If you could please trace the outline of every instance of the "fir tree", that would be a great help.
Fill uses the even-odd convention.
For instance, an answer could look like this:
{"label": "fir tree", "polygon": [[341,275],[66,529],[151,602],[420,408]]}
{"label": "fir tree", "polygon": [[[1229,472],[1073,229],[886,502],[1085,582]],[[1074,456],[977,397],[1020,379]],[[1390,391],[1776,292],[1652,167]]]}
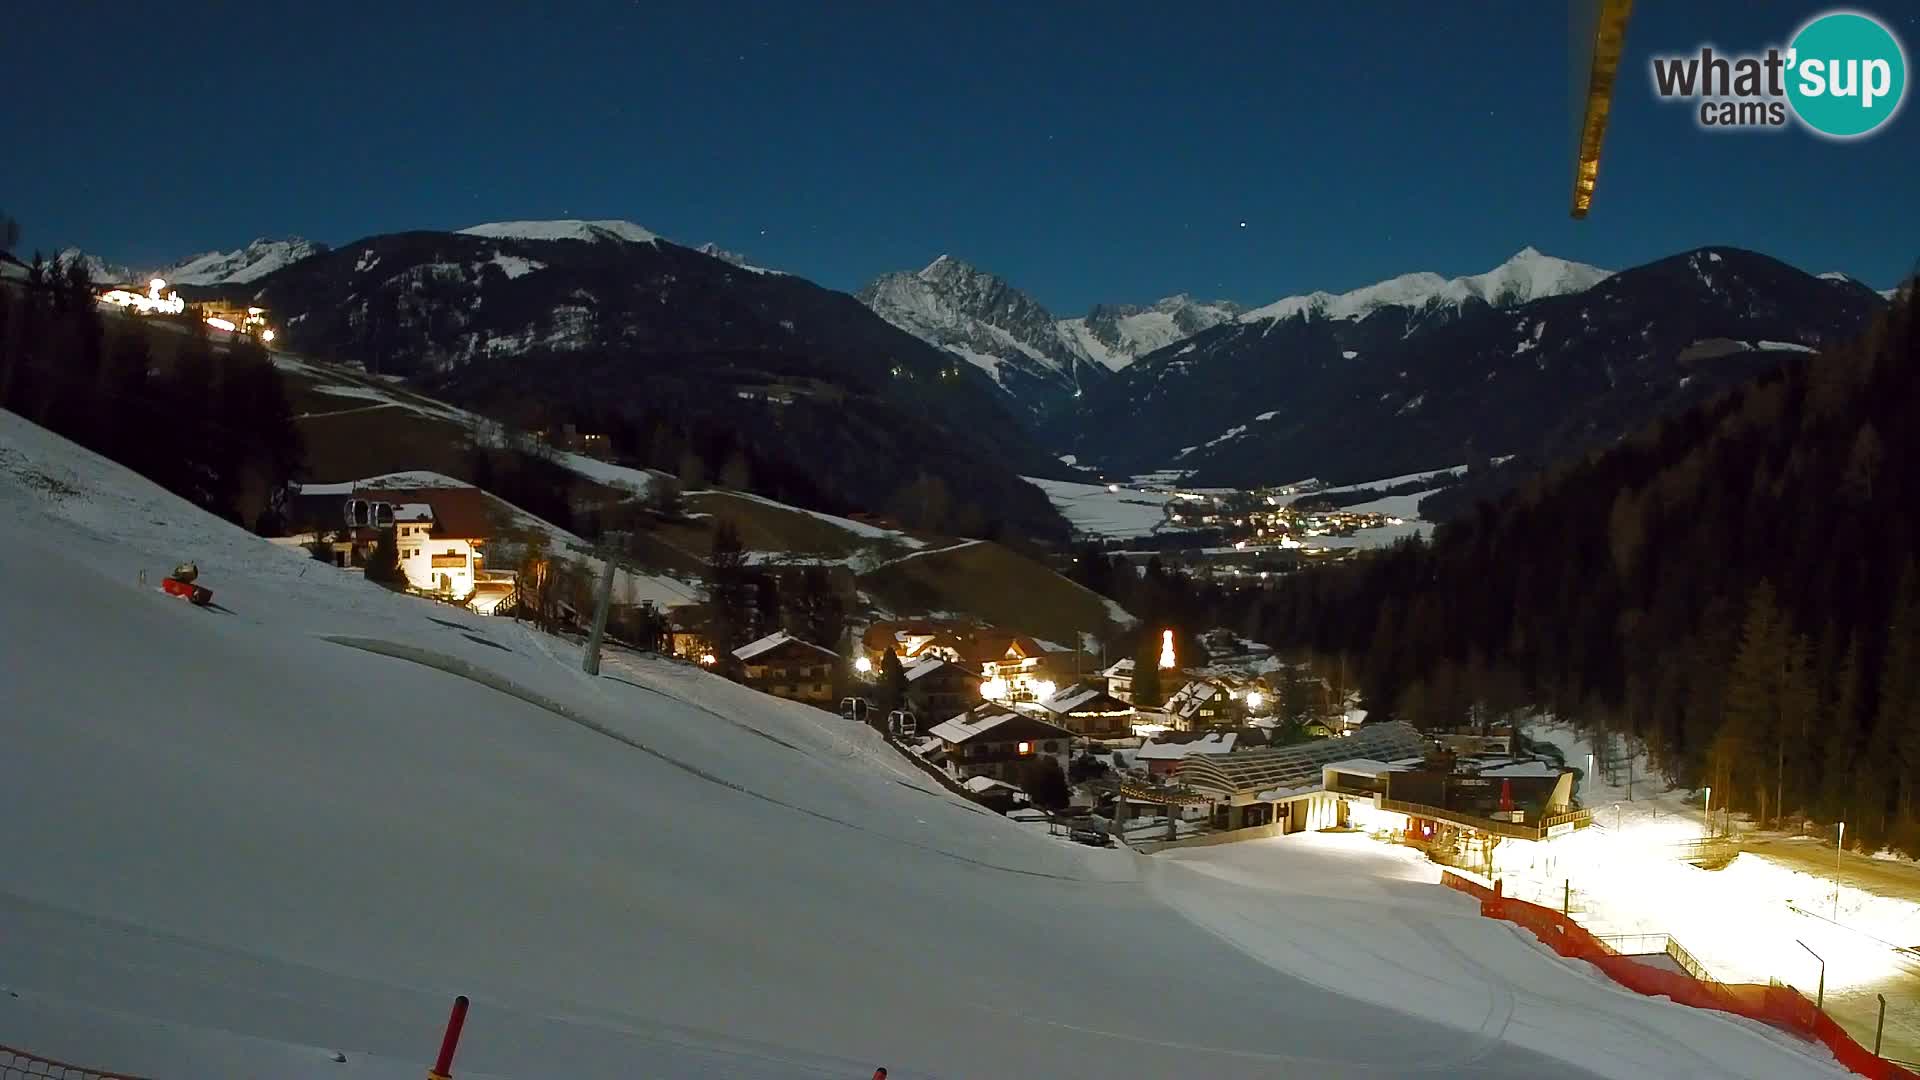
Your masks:
{"label": "fir tree", "polygon": [[1920,785],[1920,579],[1912,562],[1908,562],[1901,573],[1882,666],[1874,733],[1875,751],[1886,754],[1897,778],[1896,790],[1882,793],[1894,801],[1901,819],[1911,820],[1915,810],[1915,788]]}
{"label": "fir tree", "polygon": [[883,655],[878,679],[876,684],[877,706],[873,713],[875,726],[884,730],[887,716],[893,711],[905,707],[908,684],[902,663],[896,651],[888,648]]}
{"label": "fir tree", "polygon": [[711,613],[710,638],[719,654],[727,658],[748,640],[746,636],[752,628],[754,615],[753,597],[746,569],[747,555],[737,528],[730,519],[721,519],[712,536],[707,568],[707,600]]}
{"label": "fir tree", "polygon": [[1159,665],[1160,641],[1156,635],[1149,633],[1143,636],[1141,644],[1134,657],[1134,675],[1132,683],[1133,705],[1138,708],[1149,709],[1159,708],[1164,702],[1164,693]]}
{"label": "fir tree", "polygon": [[405,582],[399,563],[396,529],[392,527],[381,528],[365,569],[366,579],[395,589],[404,586]]}

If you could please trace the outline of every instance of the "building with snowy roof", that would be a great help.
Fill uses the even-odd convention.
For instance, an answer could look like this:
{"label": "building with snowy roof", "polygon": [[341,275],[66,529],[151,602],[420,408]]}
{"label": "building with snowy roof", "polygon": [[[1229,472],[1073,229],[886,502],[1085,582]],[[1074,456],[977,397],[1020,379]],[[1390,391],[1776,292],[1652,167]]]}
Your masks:
{"label": "building with snowy roof", "polygon": [[981,688],[984,680],[977,671],[937,656],[927,655],[907,663],[903,669],[907,685],[906,696],[907,707],[924,723],[945,720],[961,713],[981,703]]}
{"label": "building with snowy roof", "polygon": [[985,776],[1026,787],[1040,761],[1052,758],[1064,771],[1067,766],[1074,734],[1063,727],[999,704],[987,703],[931,727],[928,734],[941,740],[946,769],[957,779]]}
{"label": "building with snowy roof", "polygon": [[838,653],[781,631],[756,640],[735,650],[733,656],[742,665],[746,684],[773,696],[829,707],[834,699],[835,674],[840,660]]}
{"label": "building with snowy roof", "polygon": [[1104,740],[1124,739],[1132,736],[1131,721],[1134,713],[1131,705],[1112,696],[1097,682],[1084,682],[1056,690],[1053,694],[1022,707],[1027,711],[1042,717],[1083,737]]}
{"label": "building with snowy roof", "polygon": [[1165,775],[1174,772],[1179,763],[1191,756],[1215,756],[1233,753],[1239,737],[1237,732],[1209,732],[1194,738],[1143,744],[1129,755],[1133,763],[1143,763],[1150,775]]}

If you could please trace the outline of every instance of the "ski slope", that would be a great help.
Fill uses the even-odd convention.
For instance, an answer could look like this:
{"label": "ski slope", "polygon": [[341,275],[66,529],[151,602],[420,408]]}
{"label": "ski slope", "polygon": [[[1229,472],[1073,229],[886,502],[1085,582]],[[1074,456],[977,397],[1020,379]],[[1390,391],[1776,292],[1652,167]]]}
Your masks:
{"label": "ski slope", "polygon": [[[616,654],[589,680],[572,646],[514,625],[382,591],[227,525],[9,414],[0,413],[0,539],[8,603],[0,607],[0,691],[7,723],[0,779],[0,1041],[52,1057],[151,1076],[418,1077],[454,993],[474,999],[455,1074],[464,1077],[866,1077],[877,1064],[909,1077],[1590,1077],[1825,1075],[1810,1057],[1721,1019],[1627,996],[1566,969],[1453,894],[1419,885],[1356,886],[1332,900],[1055,841],[950,797],[861,728],[658,659]],[[138,582],[191,557],[219,607],[197,610]],[[1392,950],[1426,925],[1470,946],[1471,960],[1439,947]],[[1238,844],[1220,857],[1258,865],[1259,846]]]}

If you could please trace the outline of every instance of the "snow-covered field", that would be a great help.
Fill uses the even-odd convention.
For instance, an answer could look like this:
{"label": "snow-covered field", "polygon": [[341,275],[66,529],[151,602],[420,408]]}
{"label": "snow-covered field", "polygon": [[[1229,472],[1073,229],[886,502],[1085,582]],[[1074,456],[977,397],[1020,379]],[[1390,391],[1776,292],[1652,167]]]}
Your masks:
{"label": "snow-covered field", "polygon": [[[1876,992],[1889,996],[1886,1037],[1895,1057],[1911,1057],[1920,1050],[1920,964],[1890,946],[1920,946],[1920,901],[1910,895],[1880,895],[1849,884],[1836,892],[1832,876],[1808,872],[1756,853],[1741,852],[1723,870],[1705,870],[1677,860],[1674,847],[1706,833],[1699,793],[1667,787],[1640,754],[1635,760],[1633,789],[1628,791],[1624,769],[1613,784],[1593,776],[1580,798],[1595,811],[1597,825],[1549,845],[1509,845],[1496,855],[1509,894],[1558,908],[1570,887],[1578,921],[1598,935],[1669,933],[1722,981],[1763,983],[1774,977],[1814,997],[1820,984],[1820,964],[1809,951],[1826,959],[1825,986],[1830,1012],[1869,1046],[1877,1014]],[[1528,734],[1560,747],[1568,765],[1586,768],[1589,739],[1561,724],[1535,722]],[[1830,841],[1808,840],[1824,849],[1822,864],[1830,867],[1835,853]]]}
{"label": "snow-covered field", "polygon": [[1166,506],[1173,496],[1163,492],[1134,490],[1123,486],[1115,491],[1104,485],[1025,477],[1028,482],[1040,488],[1077,532],[1112,539],[1130,539],[1152,534],[1166,521]]}
{"label": "snow-covered field", "polygon": [[[1641,997],[1619,987],[1590,966],[1566,962],[1508,924],[1480,917],[1475,900],[1435,886],[1441,871],[1412,849],[1383,845],[1360,833],[1304,835],[1177,851],[1149,873],[1149,888],[1175,908],[1276,968],[1371,1005],[1400,1006],[1418,1000],[1423,1015],[1474,1034],[1479,1047],[1506,1045],[1528,1048],[1599,1075],[1654,1077],[1769,1077],[1845,1075],[1826,1054],[1761,1025]],[[1426,1065],[1432,1076],[1471,1075],[1475,1065],[1472,1044],[1436,1049]]]}
{"label": "snow-covered field", "polygon": [[[0,767],[0,1044],[149,1076],[418,1077],[454,993],[474,998],[455,1075],[474,1077],[863,1077],[884,1063],[895,1077],[1170,1077],[1783,1077],[1830,1074],[1811,1057],[1720,1017],[1633,997],[1572,970],[1430,881],[1431,871],[1324,837],[1187,852],[1165,862],[1060,843],[950,797],[864,730],[664,660],[614,654],[597,680],[579,673],[576,648],[517,626],[389,593],[248,535],[7,414],[0,412],[0,530],[8,604],[0,608],[0,689],[8,722]],[[194,558],[218,608],[193,609],[152,587],[160,571]]]}

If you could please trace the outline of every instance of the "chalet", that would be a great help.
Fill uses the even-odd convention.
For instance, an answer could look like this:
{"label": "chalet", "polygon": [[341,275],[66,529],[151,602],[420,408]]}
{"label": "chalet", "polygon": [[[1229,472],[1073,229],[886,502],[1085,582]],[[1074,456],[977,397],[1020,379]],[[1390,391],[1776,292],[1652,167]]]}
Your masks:
{"label": "chalet", "polygon": [[1113,698],[1125,703],[1131,704],[1133,700],[1132,692],[1135,661],[1131,658],[1123,658],[1101,672],[1101,677],[1105,679],[1107,684],[1107,693]]}
{"label": "chalet", "polygon": [[926,656],[905,665],[906,699],[909,708],[925,723],[948,719],[981,703],[982,678],[977,673],[959,664],[932,656]]}
{"label": "chalet", "polygon": [[977,628],[971,624],[944,620],[917,619],[877,621],[869,626],[862,637],[862,650],[874,666],[878,667],[885,653],[892,652],[904,662],[928,656],[954,661],[960,661],[962,650]]}
{"label": "chalet", "polygon": [[961,662],[978,663],[986,682],[984,692],[989,698],[1011,702],[1034,701],[1050,695],[1061,676],[1055,654],[1061,651],[1026,635],[996,632],[977,636],[962,653]]}
{"label": "chalet", "polygon": [[1228,723],[1234,714],[1231,692],[1219,682],[1209,679],[1194,679],[1185,683],[1167,699],[1165,707],[1169,726],[1180,731],[1199,731]]}
{"label": "chalet", "polygon": [[1098,682],[1076,684],[1057,691],[1049,697],[1035,702],[1024,711],[1038,715],[1080,736],[1105,740],[1124,739],[1132,736],[1133,709],[1129,704],[1114,697],[1101,688]]}
{"label": "chalet", "polygon": [[966,780],[962,785],[976,800],[989,807],[1004,813],[1011,811],[1014,807],[1029,803],[1029,797],[1023,789],[1016,785],[984,775],[976,775]]}
{"label": "chalet", "polygon": [[777,697],[830,707],[834,700],[835,674],[841,657],[833,651],[792,636],[782,631],[767,636],[736,649],[732,655],[743,665],[745,681],[754,688]]}
{"label": "chalet", "polygon": [[1149,775],[1167,775],[1173,773],[1180,762],[1191,756],[1215,756],[1233,753],[1239,739],[1235,732],[1211,732],[1192,738],[1148,743],[1133,751],[1130,756],[1135,763],[1144,765]]}
{"label": "chalet", "polygon": [[694,662],[711,665],[717,662],[716,649],[709,636],[709,625],[712,615],[710,606],[702,603],[668,609],[667,616],[666,649],[673,656]]}
{"label": "chalet", "polygon": [[325,545],[336,566],[364,566],[384,529],[394,530],[400,568],[410,589],[471,604],[497,600],[511,590],[511,578],[485,569],[484,546],[494,532],[486,492],[470,487],[384,488],[348,483],[298,486],[290,495],[288,511],[292,525],[311,534],[310,544]]}
{"label": "chalet", "polygon": [[947,770],[960,780],[984,776],[1026,787],[1039,761],[1052,758],[1064,771],[1069,762],[1073,733],[1049,722],[991,703],[986,703],[932,727],[927,733],[940,740]]}

